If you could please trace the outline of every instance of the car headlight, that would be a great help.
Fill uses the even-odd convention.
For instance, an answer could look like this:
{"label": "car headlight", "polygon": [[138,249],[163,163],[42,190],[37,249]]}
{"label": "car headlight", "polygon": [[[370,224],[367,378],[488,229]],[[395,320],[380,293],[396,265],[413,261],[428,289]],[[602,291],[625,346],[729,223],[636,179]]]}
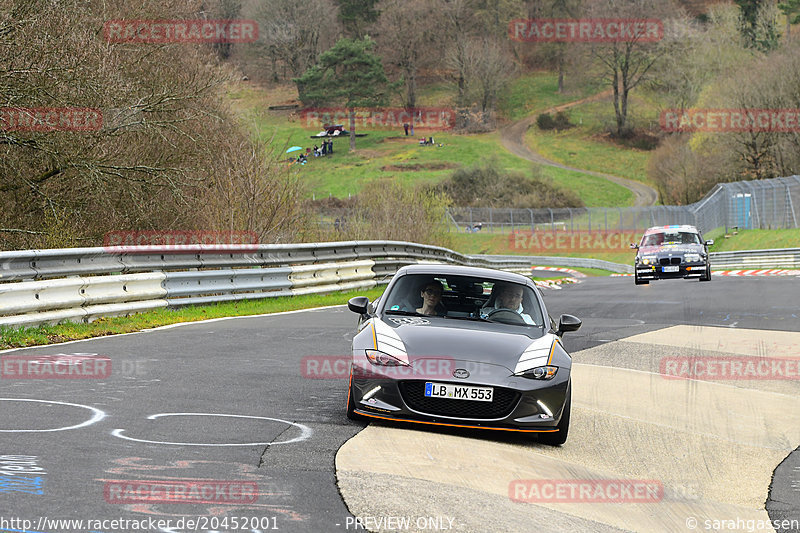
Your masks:
{"label": "car headlight", "polygon": [[653,255],[648,255],[646,256],[642,256],[640,260],[642,264],[647,265],[655,264],[657,261],[657,256]]}
{"label": "car headlight", "polygon": [[701,257],[700,254],[696,253],[688,253],[684,255],[684,260],[687,262],[697,262],[701,261]]}
{"label": "car headlight", "polygon": [[376,350],[369,349],[365,350],[366,356],[373,365],[393,367],[398,366],[411,366],[406,363],[386,353]]}
{"label": "car headlight", "polygon": [[515,374],[516,376],[540,380],[549,380],[555,377],[558,367],[554,366],[540,366]]}

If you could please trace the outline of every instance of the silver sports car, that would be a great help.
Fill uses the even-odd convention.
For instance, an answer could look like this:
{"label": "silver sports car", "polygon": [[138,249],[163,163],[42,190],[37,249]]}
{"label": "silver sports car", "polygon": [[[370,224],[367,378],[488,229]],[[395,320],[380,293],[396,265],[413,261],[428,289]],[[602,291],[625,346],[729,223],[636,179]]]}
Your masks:
{"label": "silver sports car", "polygon": [[382,296],[371,304],[365,296],[350,299],[349,309],[359,314],[358,332],[353,339],[347,414],[352,419],[373,419],[532,433],[542,442],[557,445],[565,442],[569,428],[571,388],[571,357],[562,346],[560,338],[564,332],[577,330],[582,322],[572,315],[562,315],[557,326],[548,315],[541,295],[531,280],[520,275],[489,269],[444,265],[414,265],[401,268],[393,278]]}

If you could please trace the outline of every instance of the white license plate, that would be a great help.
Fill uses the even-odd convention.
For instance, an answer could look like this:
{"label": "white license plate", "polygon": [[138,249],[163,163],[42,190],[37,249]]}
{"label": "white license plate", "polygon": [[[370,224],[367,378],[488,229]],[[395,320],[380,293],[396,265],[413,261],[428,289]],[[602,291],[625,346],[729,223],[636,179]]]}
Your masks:
{"label": "white license plate", "polygon": [[666,266],[662,267],[662,272],[666,273],[671,272],[679,272],[680,267],[676,265],[677,266]]}
{"label": "white license plate", "polygon": [[489,387],[478,387],[440,383],[426,382],[425,387],[425,396],[428,397],[453,399],[491,402],[493,395],[493,388]]}

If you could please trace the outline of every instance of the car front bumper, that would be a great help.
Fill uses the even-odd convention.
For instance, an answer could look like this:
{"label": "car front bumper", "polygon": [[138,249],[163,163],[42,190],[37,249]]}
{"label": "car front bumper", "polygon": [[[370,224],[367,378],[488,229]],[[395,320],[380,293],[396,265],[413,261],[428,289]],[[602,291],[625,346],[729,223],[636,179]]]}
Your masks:
{"label": "car front bumper", "polygon": [[[497,373],[497,365],[485,365],[478,379],[461,380],[436,377],[419,379],[416,375],[408,379],[378,376],[373,367],[366,370],[353,364],[350,389],[356,413],[363,416],[386,420],[459,427],[528,432],[554,432],[560,420],[569,389],[570,368],[560,368],[552,380],[537,380]],[[445,383],[478,387],[491,387],[495,390],[492,402],[424,397],[424,386],[426,382]]]}
{"label": "car front bumper", "polygon": [[658,265],[636,265],[635,269],[637,277],[642,280],[670,279],[691,278],[698,278],[705,275],[709,264],[702,262],[697,263],[685,263],[678,265],[671,265],[679,267],[676,272],[664,272],[663,268],[671,266],[669,265],[664,266]]}

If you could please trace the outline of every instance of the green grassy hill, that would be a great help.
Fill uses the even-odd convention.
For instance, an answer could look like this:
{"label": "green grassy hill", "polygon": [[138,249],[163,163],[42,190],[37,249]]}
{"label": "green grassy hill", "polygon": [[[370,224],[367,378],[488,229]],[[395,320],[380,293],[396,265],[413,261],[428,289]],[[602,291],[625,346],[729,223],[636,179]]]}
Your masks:
{"label": "green grassy hill", "polygon": [[[501,145],[498,133],[458,135],[451,132],[416,130],[416,140],[405,136],[401,128],[395,130],[370,128],[358,130],[368,135],[357,139],[357,151],[349,153],[349,139],[336,139],[333,157],[310,158],[308,164],[293,166],[306,183],[310,194],[317,198],[332,196],[342,198],[358,193],[365,182],[390,176],[405,183],[436,183],[450,176],[454,169],[485,161],[494,156],[505,170],[532,174],[532,164],[511,154]],[[311,147],[318,142],[309,137],[321,128],[303,123],[301,118],[289,111],[267,111],[268,106],[292,101],[297,95],[291,87],[276,87],[268,90],[241,83],[230,96],[234,106],[246,120],[252,124],[260,139],[271,142],[283,150],[291,146]],[[594,176],[544,166],[541,173],[553,180],[555,185],[573,190],[587,206],[623,206],[632,204],[632,194],[625,188]],[[546,72],[520,78],[513,85],[502,107],[513,116],[519,116],[524,102],[532,98],[534,109],[543,109],[591,94],[591,87],[577,95],[557,95],[555,75]],[[440,105],[453,97],[443,84],[425,87],[420,97],[421,105]],[[420,146],[417,139],[423,135],[434,137],[437,146]]]}

